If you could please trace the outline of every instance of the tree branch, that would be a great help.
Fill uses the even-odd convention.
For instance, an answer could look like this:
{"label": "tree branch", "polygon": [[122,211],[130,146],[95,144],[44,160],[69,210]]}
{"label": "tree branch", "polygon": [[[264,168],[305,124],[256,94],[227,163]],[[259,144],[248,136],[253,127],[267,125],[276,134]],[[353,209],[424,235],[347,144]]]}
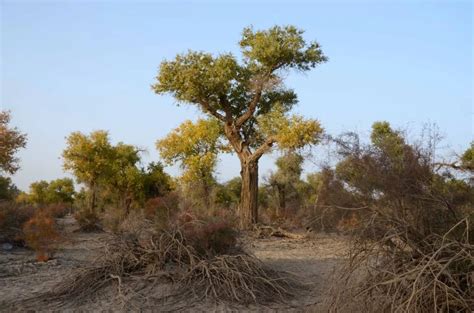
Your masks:
{"label": "tree branch", "polygon": [[225,113],[225,119],[227,123],[231,124],[232,122],[232,115],[230,105],[228,101],[227,97],[222,95],[223,96],[219,96],[219,99],[222,107]]}
{"label": "tree branch", "polygon": [[211,107],[211,105],[206,101],[201,101],[200,104],[204,109],[218,119],[222,121],[225,121],[225,117],[215,109]]}
{"label": "tree branch", "polygon": [[452,163],[448,163],[438,162],[432,165],[437,167],[436,170],[439,170],[444,167],[451,168],[456,170],[465,171],[474,171],[474,167],[468,166],[466,166],[458,164],[459,161],[457,161]]}
{"label": "tree branch", "polygon": [[252,117],[261,98],[262,94],[265,84],[270,78],[273,73],[281,67],[281,64],[277,64],[271,68],[266,71],[262,76],[260,80],[258,81],[255,94],[252,100],[249,105],[248,110],[241,115],[237,120],[235,124],[237,128],[240,128],[246,121]]}
{"label": "tree branch", "polygon": [[255,94],[249,106],[247,111],[242,114],[237,120],[235,124],[237,128],[240,128],[246,121],[252,117],[256,109],[258,102],[260,101],[263,89],[263,80],[258,86]]}
{"label": "tree branch", "polygon": [[273,146],[273,145],[276,141],[277,140],[273,137],[269,137],[252,155],[250,159],[250,161],[257,161],[262,155],[270,150]]}

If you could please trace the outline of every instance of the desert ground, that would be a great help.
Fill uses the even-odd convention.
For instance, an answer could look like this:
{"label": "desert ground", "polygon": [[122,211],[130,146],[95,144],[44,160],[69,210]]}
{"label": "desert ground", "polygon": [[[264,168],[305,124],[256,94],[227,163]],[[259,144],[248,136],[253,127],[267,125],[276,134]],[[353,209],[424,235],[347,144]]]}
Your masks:
{"label": "desert ground", "polygon": [[[331,274],[343,260],[348,247],[347,239],[341,236],[296,232],[291,238],[270,236],[260,238],[248,234],[244,236],[246,250],[253,254],[273,269],[290,273],[307,287],[294,298],[286,302],[277,302],[264,307],[255,305],[245,307],[228,304],[193,300],[169,303],[163,302],[148,302],[137,300],[127,304],[117,297],[113,286],[108,287],[86,301],[57,304],[45,302],[42,306],[28,305],[28,300],[46,292],[75,269],[91,265],[100,253],[105,241],[113,235],[106,233],[84,233],[76,231],[78,227],[73,217],[67,216],[59,221],[67,240],[62,242],[54,258],[47,262],[36,262],[34,252],[24,248],[14,248],[10,250],[2,250],[0,254],[0,311],[5,312],[30,310],[41,311],[64,311],[71,312],[108,311],[112,312],[135,311],[163,312],[170,311],[193,311],[220,312],[224,311],[319,312],[324,310],[323,304]],[[148,288],[167,289],[165,281],[162,285]]]}

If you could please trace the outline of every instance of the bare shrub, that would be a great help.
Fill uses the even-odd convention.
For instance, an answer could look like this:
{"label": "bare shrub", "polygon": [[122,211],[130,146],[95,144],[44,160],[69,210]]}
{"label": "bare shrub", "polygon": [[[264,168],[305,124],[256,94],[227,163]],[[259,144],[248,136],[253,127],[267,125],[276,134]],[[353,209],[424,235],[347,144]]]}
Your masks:
{"label": "bare shrub", "polygon": [[[156,230],[151,222],[144,220],[140,234],[123,233],[107,244],[101,256],[92,267],[80,269],[69,275],[59,284],[49,291],[22,304],[22,308],[46,304],[61,307],[73,302],[82,302],[107,286],[117,285],[117,296],[128,303],[137,297],[142,301],[166,299],[184,300],[189,304],[195,301],[206,299],[224,302],[247,303],[263,303],[271,301],[283,301],[295,293],[299,285],[288,277],[267,268],[259,260],[243,251],[234,240],[226,242],[226,247],[214,243],[210,244],[212,240],[206,239],[207,245],[197,245],[194,236],[201,232],[206,234],[203,238],[207,238],[207,234],[220,232],[221,226],[198,226],[198,228],[184,229],[185,224],[197,221],[187,215],[181,217],[181,222],[172,225],[167,229]],[[171,293],[163,294],[163,290],[150,288],[145,293],[141,292],[144,284],[151,286],[164,280],[172,284]],[[208,252],[198,251],[198,249],[212,249]]]}
{"label": "bare shrub", "polygon": [[246,254],[240,254],[238,255],[227,255],[217,256],[210,260],[202,260],[192,267],[183,277],[180,282],[183,288],[187,287],[188,292],[200,299],[205,299],[210,298],[216,300],[221,300],[246,304],[253,303],[267,303],[286,299],[293,296],[296,288],[295,284],[277,272],[267,268],[257,259]]}
{"label": "bare shrub", "polygon": [[125,213],[124,211],[118,208],[114,207],[107,207],[100,215],[100,222],[103,227],[104,230],[111,231],[112,233],[116,233],[119,232],[120,227],[126,218]]}
{"label": "bare shrub", "polygon": [[97,213],[88,209],[82,209],[78,211],[77,211],[74,216],[80,227],[80,230],[86,232],[90,232],[101,231],[102,229],[101,222],[100,224],[100,219]]}
{"label": "bare shrub", "polygon": [[326,167],[318,173],[308,175],[308,181],[312,194],[308,197],[313,204],[308,206],[306,215],[307,215],[305,226],[316,231],[327,232],[334,232],[350,230],[350,227],[345,227],[345,223],[350,219],[354,221],[361,218],[364,212],[356,208],[364,206],[364,202],[355,194],[345,188],[345,182],[339,177],[334,169]]}
{"label": "bare shrub", "polygon": [[473,204],[472,199],[473,189],[463,181],[449,175],[439,174],[433,170],[431,154],[420,145],[408,145],[401,132],[393,131],[387,123],[375,123],[372,135],[372,145],[344,150],[344,158],[336,167],[337,178],[344,183],[344,188],[356,196],[355,207],[345,209],[357,211],[360,218],[353,231],[353,244],[347,265],[338,272],[337,282],[331,291],[330,310],[339,312],[352,311],[383,312],[470,312],[474,306],[474,234],[472,230]]}
{"label": "bare shrub", "polygon": [[[344,312],[353,310],[356,304],[359,310],[370,312],[390,311],[395,312],[469,312],[474,306],[474,243],[469,239],[472,221],[466,218],[456,224],[443,235],[434,234],[420,241],[408,235],[413,230],[398,221],[388,221],[394,228],[389,231],[377,242],[358,242],[351,253],[349,261],[338,278],[339,283],[331,289],[332,296],[330,306],[333,311]],[[376,229],[377,217],[364,227]]]}

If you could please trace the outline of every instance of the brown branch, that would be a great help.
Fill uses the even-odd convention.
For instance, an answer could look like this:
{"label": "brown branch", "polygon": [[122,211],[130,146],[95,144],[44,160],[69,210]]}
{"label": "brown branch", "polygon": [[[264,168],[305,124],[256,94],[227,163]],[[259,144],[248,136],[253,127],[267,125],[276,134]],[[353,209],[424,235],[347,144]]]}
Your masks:
{"label": "brown branch", "polygon": [[219,98],[221,105],[225,113],[225,121],[230,125],[232,122],[232,115],[230,105],[226,96],[221,95]]}
{"label": "brown branch", "polygon": [[438,170],[444,167],[452,168],[453,169],[463,171],[474,171],[474,167],[467,165],[466,166],[458,164],[458,161],[451,163],[437,162],[432,165],[437,167],[436,170]]}
{"label": "brown branch", "polygon": [[270,150],[275,142],[276,142],[276,139],[273,137],[269,137],[252,155],[250,161],[257,161],[262,155]]}
{"label": "brown branch", "polygon": [[222,121],[225,121],[225,117],[215,109],[211,107],[211,106],[208,101],[201,101],[200,103],[203,108],[212,115],[218,119]]}
{"label": "brown branch", "polygon": [[261,98],[263,87],[263,82],[261,82],[257,88],[256,92],[249,106],[247,111],[242,114],[237,120],[235,124],[237,128],[240,128],[246,121],[252,117],[256,109],[257,105]]}
{"label": "brown branch", "polygon": [[252,117],[261,98],[264,87],[266,82],[268,82],[271,77],[272,73],[279,69],[282,65],[277,64],[262,75],[260,80],[257,83],[255,94],[252,100],[249,105],[248,110],[241,115],[237,120],[235,124],[237,128],[240,128],[246,121]]}

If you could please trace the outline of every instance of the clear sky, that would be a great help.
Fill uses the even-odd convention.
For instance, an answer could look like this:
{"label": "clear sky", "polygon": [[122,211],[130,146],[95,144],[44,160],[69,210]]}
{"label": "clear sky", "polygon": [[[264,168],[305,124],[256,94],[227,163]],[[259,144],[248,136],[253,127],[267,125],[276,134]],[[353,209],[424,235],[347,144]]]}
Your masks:
{"label": "clear sky", "polygon": [[[172,99],[155,95],[150,88],[161,61],[189,49],[240,54],[237,45],[243,27],[267,28],[276,24],[293,24],[306,30],[305,38],[318,40],[330,61],[309,73],[289,75],[287,84],[297,91],[300,101],[297,112],[320,120],[327,132],[335,134],[347,129],[367,133],[375,120],[387,120],[397,127],[407,128],[416,133],[424,122],[437,123],[452,151],[460,151],[473,139],[473,6],[471,1],[328,1],[324,2],[272,1],[211,2],[199,1],[188,2],[90,1],[9,1],[1,0],[1,108],[12,110],[13,124],[28,134],[28,147],[19,153],[22,168],[12,179],[24,191],[32,181],[63,177],[61,153],[65,146],[65,137],[72,131],[88,132],[99,129],[108,129],[114,142],[121,141],[148,149],[145,161],[159,159],[153,144],[186,119],[195,119],[200,113],[190,106],[177,107]],[[239,175],[239,166],[235,156],[224,156],[219,166],[219,178],[223,180]],[[272,166],[275,157],[263,158],[260,173],[265,175]],[[171,168],[170,173],[177,174],[177,169]]]}

